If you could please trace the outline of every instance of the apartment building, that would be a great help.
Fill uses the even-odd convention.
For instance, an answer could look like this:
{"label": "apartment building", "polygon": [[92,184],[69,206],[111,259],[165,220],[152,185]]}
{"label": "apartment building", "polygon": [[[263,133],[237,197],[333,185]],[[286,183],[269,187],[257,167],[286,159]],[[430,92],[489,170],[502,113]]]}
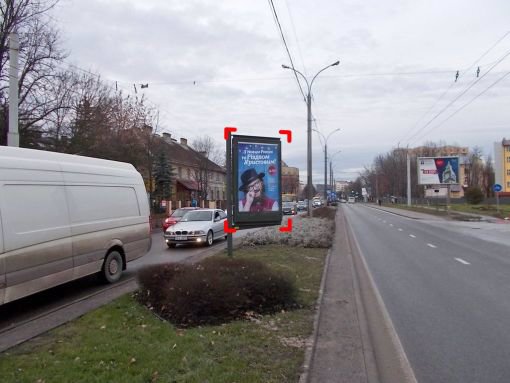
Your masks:
{"label": "apartment building", "polygon": [[510,193],[510,139],[503,138],[502,141],[494,143],[494,149],[495,171],[495,179],[496,183],[502,185],[502,192]]}

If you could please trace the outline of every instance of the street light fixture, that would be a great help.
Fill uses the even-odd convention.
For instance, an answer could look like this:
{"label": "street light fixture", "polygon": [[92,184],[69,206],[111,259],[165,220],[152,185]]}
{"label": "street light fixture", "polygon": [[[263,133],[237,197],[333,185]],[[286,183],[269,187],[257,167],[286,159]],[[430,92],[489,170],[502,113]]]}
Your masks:
{"label": "street light fixture", "polygon": [[336,132],[340,131],[340,127],[330,132],[325,138],[324,134],[319,131],[315,129],[312,129],[319,134],[320,134],[324,141],[324,156],[325,154],[324,163],[324,199],[326,203],[327,201],[327,142],[331,135]]}
{"label": "street light fixture", "polygon": [[307,106],[307,192],[308,204],[307,215],[311,217],[311,202],[313,197],[312,194],[312,150],[312,140],[311,136],[312,124],[311,101],[311,88],[315,79],[319,74],[325,70],[330,67],[339,65],[340,61],[336,61],[320,70],[312,79],[309,83],[307,79],[300,71],[286,65],[282,65],[282,68],[291,70],[300,75],[305,81],[307,85],[308,91],[306,98]]}

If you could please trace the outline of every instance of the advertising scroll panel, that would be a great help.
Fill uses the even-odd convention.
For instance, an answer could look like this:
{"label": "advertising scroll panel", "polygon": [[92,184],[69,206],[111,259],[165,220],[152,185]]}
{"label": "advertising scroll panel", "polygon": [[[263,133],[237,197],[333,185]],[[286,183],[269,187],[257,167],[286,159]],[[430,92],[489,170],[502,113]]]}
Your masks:
{"label": "advertising scroll panel", "polygon": [[459,157],[422,157],[418,159],[418,184],[424,185],[459,184]]}
{"label": "advertising scroll panel", "polygon": [[280,225],[282,217],[281,206],[281,142],[279,138],[244,136],[233,136],[233,181],[234,191],[234,225],[241,227],[251,227],[273,225]]}

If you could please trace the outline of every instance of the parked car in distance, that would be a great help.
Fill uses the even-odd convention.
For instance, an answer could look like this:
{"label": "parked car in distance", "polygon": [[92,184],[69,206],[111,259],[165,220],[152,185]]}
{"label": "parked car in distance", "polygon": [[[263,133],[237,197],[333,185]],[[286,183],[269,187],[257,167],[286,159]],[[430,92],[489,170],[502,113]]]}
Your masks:
{"label": "parked car in distance", "polygon": [[318,198],[314,198],[312,202],[312,206],[315,207],[320,207],[322,205],[322,201]]}
{"label": "parked car in distance", "polygon": [[293,215],[297,214],[297,206],[295,202],[283,202],[282,207],[282,213],[285,215]]}
{"label": "parked car in distance", "polygon": [[298,201],[297,208],[298,211],[305,211],[307,210],[307,206],[305,202],[306,201]]}
{"label": "parked car in distance", "polygon": [[223,238],[228,238],[224,231],[224,223],[227,217],[224,211],[219,209],[197,209],[199,210],[189,211],[182,217],[180,221],[166,230],[164,234],[164,237],[168,247],[172,248],[179,244],[204,244],[210,247],[216,239]]}
{"label": "parked car in distance", "polygon": [[163,232],[167,230],[168,228],[169,227],[179,222],[186,212],[199,209],[198,207],[182,207],[184,208],[179,208],[173,211],[171,215],[163,220],[162,226],[163,230]]}
{"label": "parked car in distance", "polygon": [[351,203],[355,203],[355,197],[353,197],[349,196],[348,199],[348,201],[346,202]]}

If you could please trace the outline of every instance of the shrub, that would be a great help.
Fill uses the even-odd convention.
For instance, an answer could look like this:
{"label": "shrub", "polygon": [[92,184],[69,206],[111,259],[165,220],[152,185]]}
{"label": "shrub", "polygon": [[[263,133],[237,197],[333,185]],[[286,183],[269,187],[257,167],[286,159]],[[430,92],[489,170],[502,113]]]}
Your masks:
{"label": "shrub", "polygon": [[180,327],[194,326],[205,324],[219,324],[226,321],[244,317],[247,312],[253,312],[261,314],[274,312],[296,306],[296,290],[289,275],[271,269],[261,262],[254,260],[233,259],[221,257],[212,257],[193,265],[171,264],[149,266],[138,273],[140,289],[137,295],[140,302],[156,312],[161,317]]}
{"label": "shrub", "polygon": [[468,187],[465,192],[465,196],[466,200],[469,204],[475,205],[480,203],[484,200],[484,195],[480,187],[476,186],[471,186],[473,187]]}
{"label": "shrub", "polygon": [[312,212],[312,216],[318,218],[324,218],[332,220],[336,219],[335,218],[336,212],[336,208],[326,207],[318,207],[320,208],[313,209]]}

